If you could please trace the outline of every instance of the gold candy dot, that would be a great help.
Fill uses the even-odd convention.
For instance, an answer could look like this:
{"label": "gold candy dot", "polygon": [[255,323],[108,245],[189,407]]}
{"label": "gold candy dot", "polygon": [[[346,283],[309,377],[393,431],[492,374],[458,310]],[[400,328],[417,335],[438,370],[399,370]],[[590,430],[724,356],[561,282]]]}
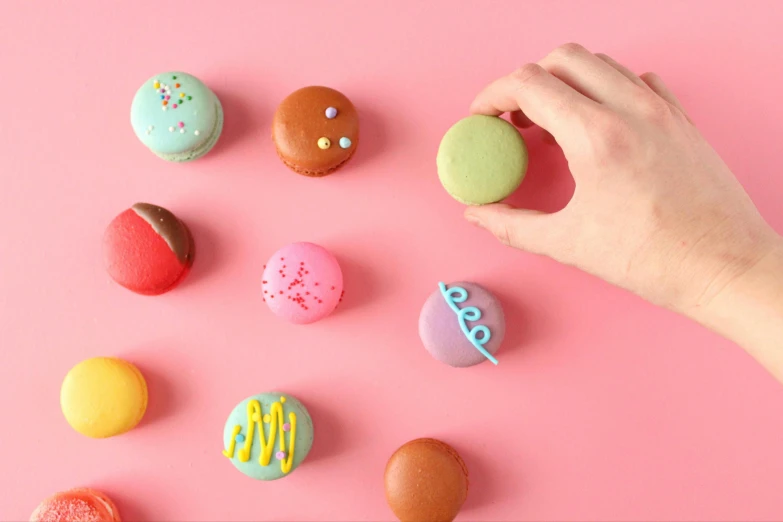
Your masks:
{"label": "gold candy dot", "polygon": [[324,150],[330,148],[331,144],[331,142],[328,138],[324,137],[320,137],[318,141],[318,146],[319,148]]}

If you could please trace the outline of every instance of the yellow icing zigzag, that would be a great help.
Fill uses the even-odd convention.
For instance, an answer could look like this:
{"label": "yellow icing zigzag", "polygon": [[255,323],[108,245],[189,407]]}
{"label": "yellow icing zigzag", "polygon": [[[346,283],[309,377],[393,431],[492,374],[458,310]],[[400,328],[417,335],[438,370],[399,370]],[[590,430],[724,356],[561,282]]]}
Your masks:
{"label": "yellow icing zigzag", "polygon": [[[282,472],[287,473],[291,471],[294,457],[296,430],[296,416],[295,412],[289,412],[290,433],[289,438],[290,451],[286,452],[285,434],[283,427],[285,418],[282,403],[286,400],[282,396],[279,402],[275,402],[271,405],[269,414],[263,415],[260,401],[254,399],[247,403],[247,423],[248,427],[243,446],[239,449],[238,458],[240,462],[249,462],[257,423],[261,448],[259,458],[259,464],[263,466],[269,465],[274,449],[276,440],[279,434],[279,451],[285,454],[284,458],[280,459]],[[233,429],[229,448],[223,451],[223,455],[233,459],[236,447],[236,437],[241,431],[241,425],[236,425]],[[266,439],[263,426],[263,422],[270,423],[269,440]]]}

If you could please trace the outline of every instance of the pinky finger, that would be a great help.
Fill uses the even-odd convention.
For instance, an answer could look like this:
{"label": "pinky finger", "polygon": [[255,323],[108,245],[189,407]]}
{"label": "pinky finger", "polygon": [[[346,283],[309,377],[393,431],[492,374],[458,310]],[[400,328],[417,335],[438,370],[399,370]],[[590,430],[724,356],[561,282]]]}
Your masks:
{"label": "pinky finger", "polygon": [[656,73],[648,72],[641,75],[640,78],[657,94],[662,98],[678,109],[687,116],[687,114],[682,104],[672,91],[668,88],[660,77]]}

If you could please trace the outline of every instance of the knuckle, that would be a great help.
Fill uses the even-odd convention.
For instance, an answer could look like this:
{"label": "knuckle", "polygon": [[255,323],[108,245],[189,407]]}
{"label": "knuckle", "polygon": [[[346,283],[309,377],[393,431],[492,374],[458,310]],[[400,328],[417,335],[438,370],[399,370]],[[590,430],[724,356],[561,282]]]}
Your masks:
{"label": "knuckle", "polygon": [[659,77],[656,73],[647,71],[649,72],[642,73],[640,76],[641,79],[647,83],[651,83],[650,82],[654,83],[658,81]]}
{"label": "knuckle", "polygon": [[627,154],[633,145],[633,136],[631,127],[623,118],[613,113],[608,112],[595,119],[591,124],[594,129],[592,142],[594,155],[601,159],[612,158]]}
{"label": "knuckle", "polygon": [[551,54],[555,56],[565,57],[565,58],[580,54],[583,54],[589,52],[585,47],[577,43],[571,42],[562,45],[556,48]]}
{"label": "knuckle", "polygon": [[511,75],[516,84],[519,88],[523,87],[529,83],[530,81],[544,72],[543,68],[537,64],[533,63],[527,63],[516,70]]}
{"label": "knuckle", "polygon": [[507,223],[503,223],[497,231],[496,236],[499,241],[504,245],[509,246],[513,246],[512,241],[512,231]]}
{"label": "knuckle", "polygon": [[665,126],[669,124],[673,119],[673,113],[668,103],[656,94],[647,92],[643,92],[638,97],[635,103],[645,121],[658,125]]}

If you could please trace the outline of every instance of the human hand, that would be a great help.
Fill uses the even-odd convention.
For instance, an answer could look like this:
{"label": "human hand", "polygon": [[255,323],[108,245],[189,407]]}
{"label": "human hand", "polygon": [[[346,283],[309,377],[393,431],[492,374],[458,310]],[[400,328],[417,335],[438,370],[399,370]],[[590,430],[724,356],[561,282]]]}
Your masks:
{"label": "human hand", "polygon": [[530,63],[489,85],[473,101],[471,112],[496,116],[509,111],[512,122],[523,128],[536,124],[550,133],[562,148],[576,183],[574,197],[564,209],[551,215],[497,204],[466,209],[465,218],[493,233],[503,243],[573,265],[661,305],[688,314],[707,305],[721,290],[750,269],[781,241],[764,220],[730,170],[693,125],[679,101],[656,75],[649,73],[638,76],[606,55],[594,54],[574,43],[559,47],[538,63]]}

